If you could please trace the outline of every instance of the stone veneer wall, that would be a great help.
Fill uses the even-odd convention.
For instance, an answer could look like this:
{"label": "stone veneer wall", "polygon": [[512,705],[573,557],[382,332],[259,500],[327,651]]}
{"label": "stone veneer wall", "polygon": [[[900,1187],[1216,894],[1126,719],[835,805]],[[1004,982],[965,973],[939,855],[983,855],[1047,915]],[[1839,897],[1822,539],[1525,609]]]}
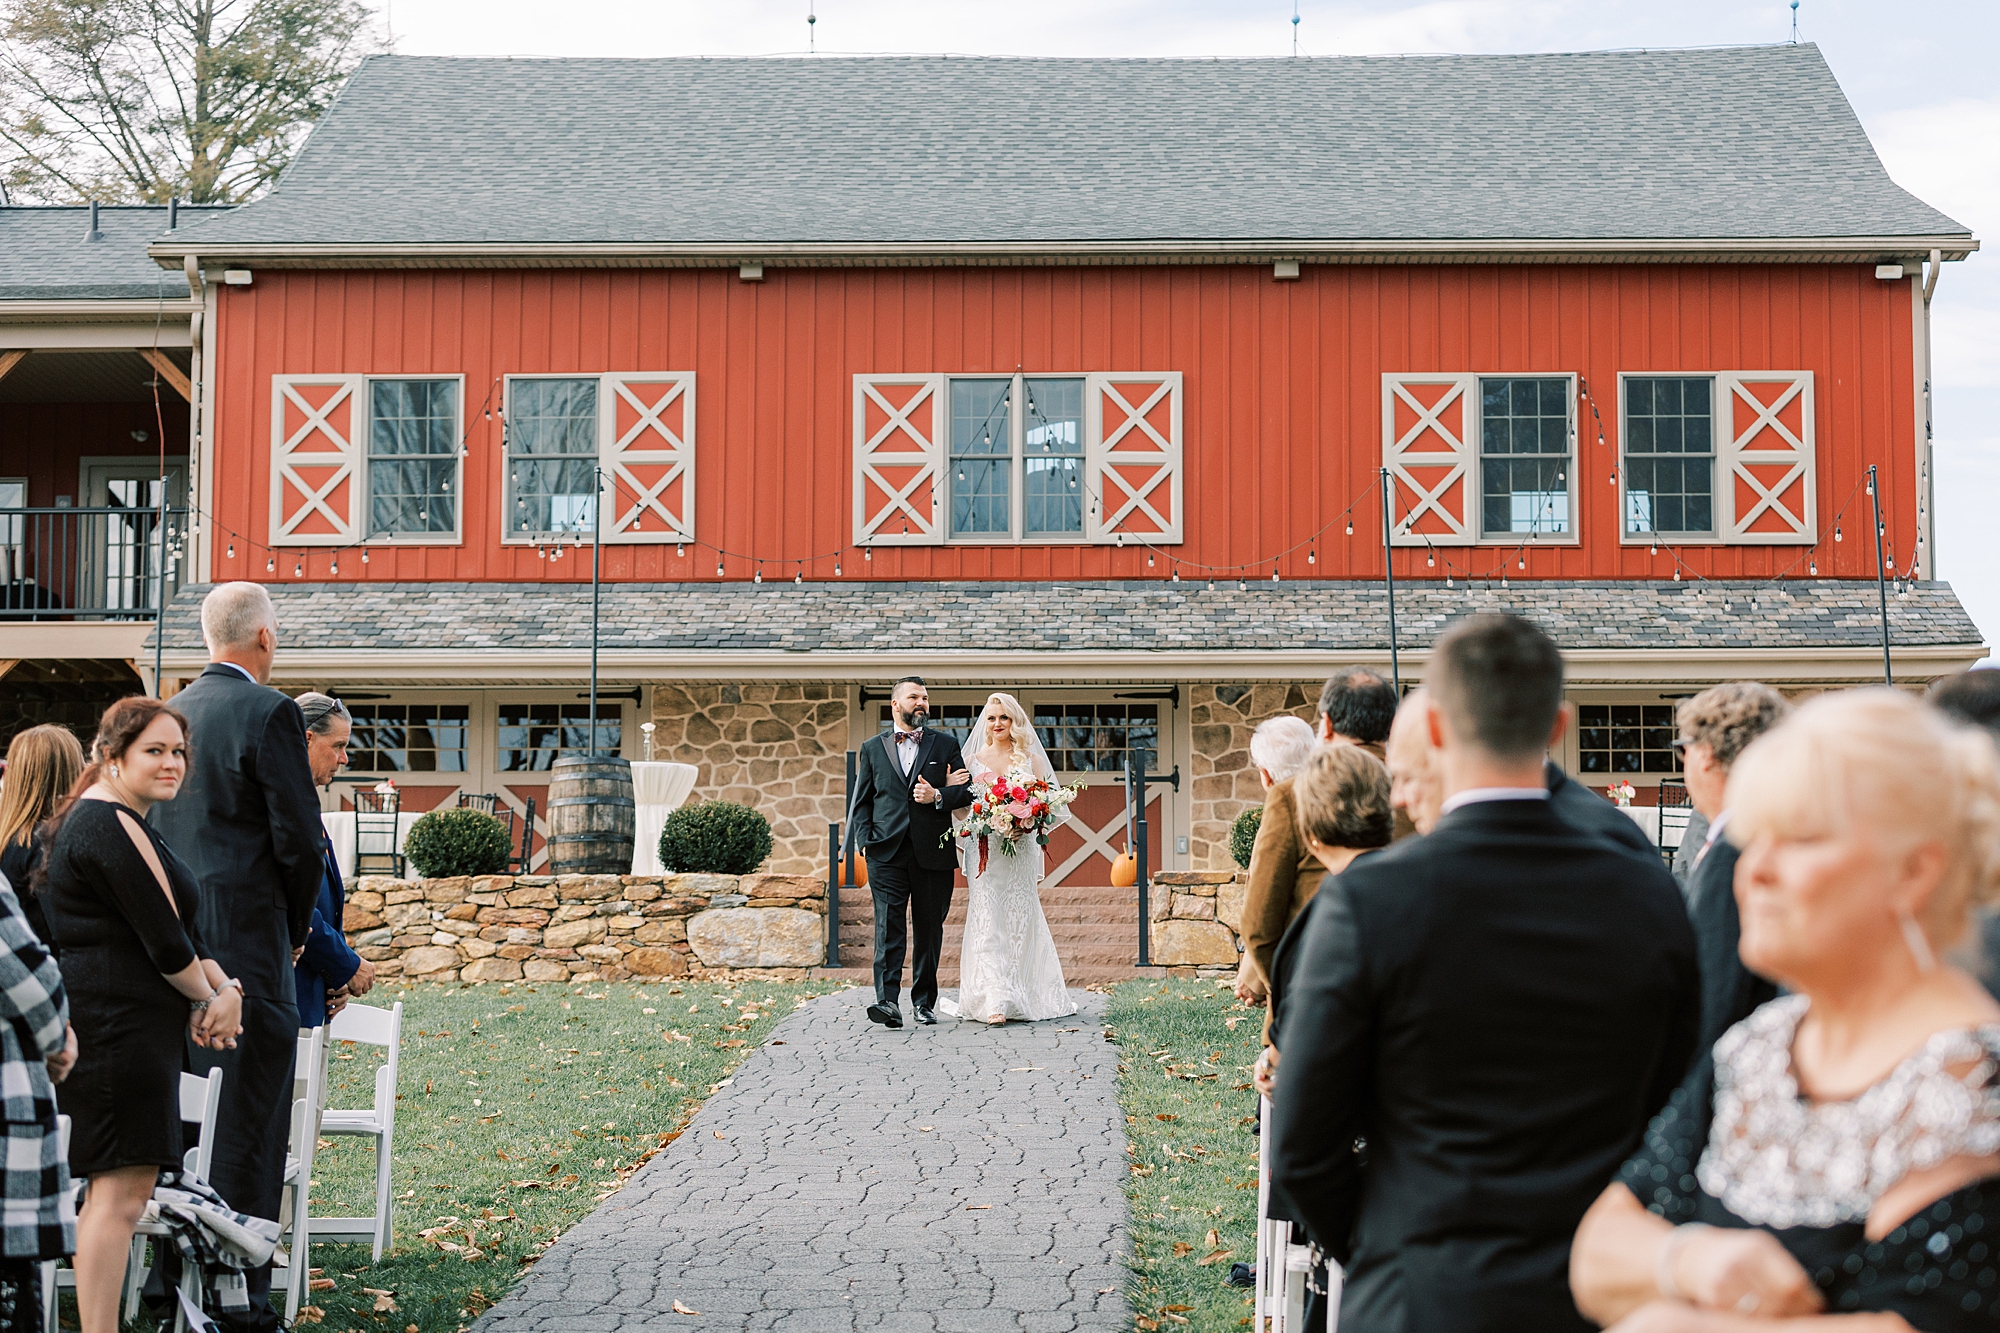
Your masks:
{"label": "stone veneer wall", "polygon": [[1189,759],[1192,797],[1190,864],[1192,871],[1230,872],[1236,869],[1229,851],[1229,833],[1234,820],[1245,808],[1262,808],[1263,791],[1249,752],[1250,737],[1258,723],[1287,712],[1316,725],[1320,683],[1253,682],[1233,684],[1198,683],[1189,687],[1192,752]]}
{"label": "stone veneer wall", "polygon": [[774,847],[765,869],[782,874],[823,874],[828,822],[844,819],[845,754],[849,740],[849,707],[844,686],[819,683],[675,683],[656,686],[653,697],[654,759],[693,764],[699,769],[693,798],[734,801],[758,809],[771,821]]}
{"label": "stone veneer wall", "polygon": [[1206,969],[1235,969],[1240,963],[1244,948],[1240,932],[1248,878],[1243,872],[1167,872],[1152,877],[1149,906],[1151,918],[1150,960],[1156,966],[1190,966]]}
{"label": "stone veneer wall", "polygon": [[703,977],[737,975],[799,976],[825,961],[825,882],[814,877],[777,874],[736,875],[686,874],[659,876],[498,876],[415,879],[363,876],[347,897],[343,929],[361,956],[375,962],[379,976],[438,982],[616,980],[632,976]]}

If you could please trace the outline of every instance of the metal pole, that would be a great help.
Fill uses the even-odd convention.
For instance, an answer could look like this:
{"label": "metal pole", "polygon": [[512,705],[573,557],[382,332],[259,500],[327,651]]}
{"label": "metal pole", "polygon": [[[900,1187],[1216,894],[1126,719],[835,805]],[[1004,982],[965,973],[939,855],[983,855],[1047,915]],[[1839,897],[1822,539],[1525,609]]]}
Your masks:
{"label": "metal pole", "polygon": [[589,707],[590,757],[595,758],[598,752],[598,725],[597,708],[599,655],[599,627],[601,576],[601,509],[604,477],[601,470],[594,470],[597,484],[597,493],[593,500],[593,547],[591,649]]}
{"label": "metal pole", "polygon": [[1871,464],[1868,469],[1869,476],[1868,489],[1872,503],[1875,535],[1875,570],[1878,586],[1885,684],[1893,686],[1890,625],[1886,596],[1885,559],[1883,549],[1883,528],[1877,466]]}
{"label": "metal pole", "polygon": [[1136,881],[1140,929],[1138,967],[1150,967],[1150,928],[1147,823],[1145,817],[1146,781],[1144,751],[1134,748],[1128,769],[1133,815],[1129,825],[1137,830],[1133,845],[1136,862]]}
{"label": "metal pole", "polygon": [[163,699],[162,660],[164,625],[167,550],[166,543],[166,478],[163,471],[161,478],[156,526],[158,538],[158,567],[156,573],[156,597],[154,671],[154,697]]}
{"label": "metal pole", "polygon": [[1385,563],[1385,583],[1388,601],[1389,645],[1392,671],[1392,685],[1399,697],[1401,692],[1395,609],[1395,590],[1391,557],[1391,534],[1393,526],[1393,480],[1387,466],[1379,469],[1382,493],[1383,519],[1383,548]]}
{"label": "metal pole", "polygon": [[831,968],[840,967],[839,922],[840,859],[842,838],[840,823],[830,822],[828,831],[829,861],[826,965]]}

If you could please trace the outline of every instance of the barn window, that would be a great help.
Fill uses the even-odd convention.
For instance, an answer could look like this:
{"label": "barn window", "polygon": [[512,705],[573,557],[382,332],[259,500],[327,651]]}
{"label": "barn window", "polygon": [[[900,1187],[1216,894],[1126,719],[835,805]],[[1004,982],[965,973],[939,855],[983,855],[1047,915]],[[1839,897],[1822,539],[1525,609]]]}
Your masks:
{"label": "barn window", "polygon": [[349,768],[352,773],[467,772],[470,707],[464,704],[351,704],[353,727],[349,745]]}
{"label": "barn window", "polygon": [[1714,531],[1714,377],[1681,377],[1630,376],[1624,380],[1625,528],[1627,535],[1711,535]]}
{"label": "barn window", "polygon": [[497,769],[501,772],[550,771],[558,756],[591,754],[618,755],[622,747],[622,707],[618,704],[598,704],[594,742],[588,703],[502,703],[497,708]]}
{"label": "barn window", "polygon": [[946,542],[1174,544],[1182,541],[1182,378],[1177,371],[1126,374],[998,377],[895,374],[855,376],[854,539],[858,545],[932,545]]}
{"label": "barn window", "polygon": [[1582,773],[1616,775],[1641,774],[1675,774],[1682,771],[1678,756],[1672,748],[1675,735],[1674,705],[1667,703],[1579,704],[1577,740],[1578,766]]}
{"label": "barn window", "polygon": [[587,533],[593,529],[598,447],[598,378],[518,378],[510,380],[505,431],[507,463],[507,531],[516,536],[558,533]]}
{"label": "barn window", "polygon": [[460,453],[457,381],[443,379],[379,379],[371,380],[367,466],[368,534],[451,534],[457,530]]}
{"label": "barn window", "polygon": [[1568,378],[1486,378],[1480,380],[1482,531],[1487,538],[1517,534],[1570,534],[1570,401]]}

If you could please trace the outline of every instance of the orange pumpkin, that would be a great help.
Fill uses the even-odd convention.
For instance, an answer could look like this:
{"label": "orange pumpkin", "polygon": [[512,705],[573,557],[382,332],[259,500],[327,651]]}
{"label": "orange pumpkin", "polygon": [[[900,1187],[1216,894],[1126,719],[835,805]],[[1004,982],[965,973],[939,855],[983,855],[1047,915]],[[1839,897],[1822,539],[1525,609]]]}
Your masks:
{"label": "orange pumpkin", "polygon": [[853,856],[854,874],[854,882],[850,886],[847,877],[848,860],[844,854],[837,863],[836,873],[840,887],[864,887],[869,883],[865,857],[857,850]]}
{"label": "orange pumpkin", "polygon": [[1113,861],[1110,873],[1110,882],[1113,887],[1131,887],[1136,884],[1138,875],[1137,859],[1134,853],[1129,849],[1122,853]]}

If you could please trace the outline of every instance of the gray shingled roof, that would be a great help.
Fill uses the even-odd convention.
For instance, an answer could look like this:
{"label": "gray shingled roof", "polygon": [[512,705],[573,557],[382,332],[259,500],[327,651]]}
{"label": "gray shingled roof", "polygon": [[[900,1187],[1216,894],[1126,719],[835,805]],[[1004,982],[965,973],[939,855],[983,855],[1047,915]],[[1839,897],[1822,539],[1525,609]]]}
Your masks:
{"label": "gray shingled roof", "polygon": [[489,59],[377,56],[362,65],[272,194],[190,233],[202,245],[942,243],[1143,241],[1896,237],[1967,233],[1965,228],[1892,183],[1818,49],[1810,45],[1674,51],[1283,60],[903,58],[735,59]]}
{"label": "gray shingled roof", "polygon": [[[167,208],[156,206],[103,206],[100,210],[100,241],[88,241],[89,207],[16,205],[0,207],[0,300],[104,299],[109,298],[183,300],[189,295],[184,277],[164,270],[146,254],[147,244],[166,233]],[[182,206],[180,221],[184,228],[195,219],[225,210]]]}
{"label": "gray shingled roof", "polygon": [[[613,649],[759,651],[873,651],[925,642],[958,651],[1346,651],[1387,646],[1387,605],[1380,583],[1318,581],[1238,585],[1225,579],[1211,591],[1202,582],[984,583],[917,584],[888,582],[611,584],[603,586],[601,645]],[[1743,649],[1869,647],[1880,642],[1877,591],[1873,582],[1524,582],[1450,588],[1431,580],[1398,586],[1399,644],[1427,647],[1451,620],[1472,610],[1509,609],[1531,617],[1566,649]],[[591,601],[589,584],[269,584],[287,641],[321,650],[542,650],[587,647]],[[1977,645],[1982,638],[1947,583],[1912,584],[1908,596],[1890,596],[1892,640],[1903,646]],[[198,606],[207,588],[190,585],[169,604],[165,644],[176,649],[200,649]]]}

